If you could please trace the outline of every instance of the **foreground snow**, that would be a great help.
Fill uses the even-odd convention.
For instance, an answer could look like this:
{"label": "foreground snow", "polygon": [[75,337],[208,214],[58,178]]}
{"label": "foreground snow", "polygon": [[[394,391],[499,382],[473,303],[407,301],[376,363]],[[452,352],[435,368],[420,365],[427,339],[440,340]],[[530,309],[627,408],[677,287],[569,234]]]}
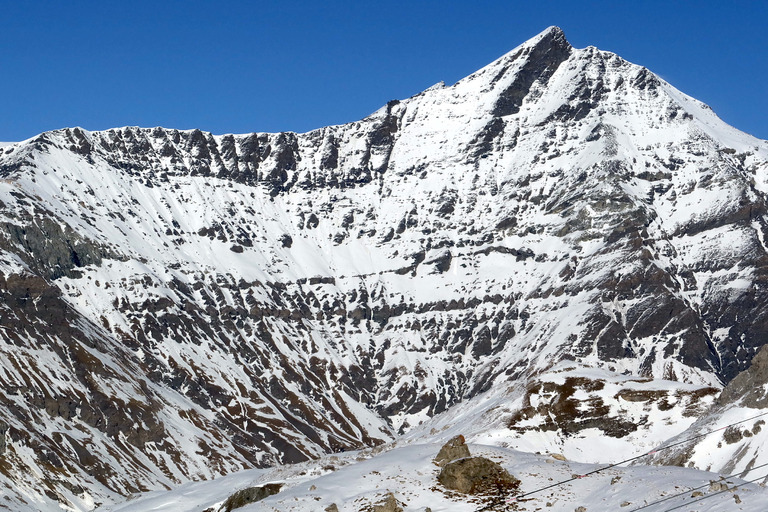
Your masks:
{"label": "foreground snow", "polygon": [[[262,470],[245,471],[211,481],[190,483],[168,492],[152,492],[101,509],[97,512],[182,511],[220,511],[229,496],[241,489],[277,482],[284,483],[282,492],[240,510],[321,511],[335,502],[340,511],[359,511],[382,500],[391,491],[411,511],[475,511],[489,504],[490,500],[448,492],[437,483],[438,468],[431,461],[442,444],[460,433],[470,440],[472,455],[482,455],[498,462],[522,481],[518,510],[572,511],[581,505],[589,510],[642,510],[662,512],[684,504],[694,511],[764,510],[768,497],[764,488],[755,483],[717,494],[721,490],[709,483],[736,473],[744,479],[726,479],[729,489],[765,475],[768,471],[751,455],[735,467],[734,452],[752,453],[762,447],[763,432],[753,426],[757,420],[743,421],[764,411],[736,407],[691,433],[687,430],[699,414],[698,408],[710,408],[714,397],[710,389],[671,381],[641,379],[563,362],[524,385],[492,390],[422,424],[394,442],[377,448],[340,454],[305,463]],[[551,385],[573,384],[572,396],[579,400],[577,422],[589,422],[594,409],[603,413],[601,428],[547,430],[544,416],[550,414],[554,421],[563,422],[555,411],[563,404],[562,389]],[[665,456],[674,457],[680,452],[708,452],[707,462],[698,466],[724,472],[720,473],[670,466],[641,465]],[[592,474],[596,471],[684,438],[692,440],[672,450],[660,450],[658,455],[633,461],[632,467],[618,466]],[[536,415],[511,427],[511,421],[527,402],[552,401]],[[756,433],[737,442],[728,439],[720,427],[732,423]],[[608,427],[617,419],[637,423],[638,429],[616,438]],[[550,383],[550,398],[535,389]],[[540,492],[536,490],[564,481],[568,482]]]}
{"label": "foreground snow", "polygon": [[[228,497],[240,489],[276,482],[285,483],[282,492],[239,509],[243,511],[321,511],[333,504],[341,511],[358,511],[381,501],[391,491],[407,510],[424,511],[428,506],[434,512],[474,512],[491,502],[480,498],[447,491],[437,483],[438,468],[432,461],[439,448],[438,444],[404,444],[378,454],[371,450],[328,457],[314,463],[305,463],[275,469],[246,471],[212,481],[187,484],[173,491],[148,493],[122,504],[97,510],[104,512],[188,512],[205,510],[218,511]],[[586,507],[587,511],[634,510],[683,491],[683,495],[643,509],[650,512],[663,511],[704,498],[683,510],[712,511],[764,511],[768,498],[768,491],[762,486],[751,483],[717,495],[708,482],[721,479],[717,474],[677,467],[617,467],[527,496],[517,502],[517,510],[526,511],[542,510],[571,512],[578,507]],[[485,456],[498,462],[522,481],[521,492],[526,493],[596,470],[603,466],[560,461],[547,455],[533,454],[483,445],[470,445],[472,454]],[[726,479],[729,488],[744,483],[739,479]],[[690,497],[697,489],[703,495]]]}

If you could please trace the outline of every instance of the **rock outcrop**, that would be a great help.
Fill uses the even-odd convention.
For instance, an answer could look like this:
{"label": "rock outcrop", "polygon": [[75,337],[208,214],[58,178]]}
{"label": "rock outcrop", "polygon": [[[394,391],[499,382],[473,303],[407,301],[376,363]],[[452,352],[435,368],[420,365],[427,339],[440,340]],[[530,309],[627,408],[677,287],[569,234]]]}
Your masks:
{"label": "rock outcrop", "polygon": [[499,494],[505,496],[510,495],[516,491],[520,484],[519,480],[511,475],[499,464],[484,457],[477,456],[455,460],[445,465],[438,476],[439,483],[448,489],[469,494]]}
{"label": "rock outcrop", "polygon": [[441,467],[445,466],[448,463],[461,458],[470,457],[470,452],[463,435],[457,435],[444,444],[434,459],[435,464]]}
{"label": "rock outcrop", "polygon": [[768,377],[768,347],[763,347],[753,359],[750,367],[739,374],[723,389],[711,408],[699,415],[698,420],[688,429],[666,443],[674,448],[657,450],[656,454],[648,460],[656,463],[703,468],[725,474],[737,475],[745,479],[754,475],[753,469],[765,465],[764,454],[768,446]]}
{"label": "rock outcrop", "polygon": [[0,456],[5,455],[7,443],[6,436],[8,430],[8,426],[5,422],[0,422]]}
{"label": "rock outcrop", "polygon": [[373,506],[373,512],[403,512],[403,508],[400,503],[396,498],[393,493],[389,492],[386,496],[384,500],[380,503]]}
{"label": "rock outcrop", "polygon": [[277,494],[283,487],[283,483],[272,483],[259,486],[251,487],[239,490],[230,496],[224,503],[221,508],[221,512],[228,512],[262,500],[270,496]]}
{"label": "rock outcrop", "polygon": [[738,403],[746,407],[754,409],[768,409],[768,345],[763,347],[752,360],[750,367],[735,377],[723,390],[717,400],[718,405],[724,406]]}

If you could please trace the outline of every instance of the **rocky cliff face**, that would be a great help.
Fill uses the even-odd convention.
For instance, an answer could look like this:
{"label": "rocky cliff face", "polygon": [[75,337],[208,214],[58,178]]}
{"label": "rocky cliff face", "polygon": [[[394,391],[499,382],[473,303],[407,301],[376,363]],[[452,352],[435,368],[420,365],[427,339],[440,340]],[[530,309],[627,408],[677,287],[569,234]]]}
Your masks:
{"label": "rocky cliff face", "polygon": [[[439,84],[411,98],[391,103],[359,122],[309,132],[215,136],[199,131],[127,128],[96,132],[68,128],[0,149],[0,228],[3,358],[0,395],[9,428],[7,479],[26,483],[23,492],[43,500],[62,500],[81,508],[114,495],[229,472],[242,467],[303,460],[329,452],[376,444],[507,380],[527,378],[566,359],[616,372],[718,387],[743,371],[766,338],[768,144],[724,125],[707,107],[679,92],[647,70],[594,48],[573,49],[560,30],[553,27],[453,86]],[[23,476],[31,467],[45,484],[44,497],[35,478]]]}

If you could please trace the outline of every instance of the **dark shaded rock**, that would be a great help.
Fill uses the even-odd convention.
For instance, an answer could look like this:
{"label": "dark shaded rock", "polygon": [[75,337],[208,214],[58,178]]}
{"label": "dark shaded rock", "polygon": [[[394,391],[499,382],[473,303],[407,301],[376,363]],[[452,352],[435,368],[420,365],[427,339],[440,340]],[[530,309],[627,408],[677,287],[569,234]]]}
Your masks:
{"label": "dark shaded rock", "polygon": [[384,501],[380,503],[373,506],[373,512],[403,512],[403,508],[394,495],[390,492],[386,497]]}
{"label": "dark shaded rock", "polygon": [[544,85],[558,68],[570,55],[572,48],[559,28],[553,28],[545,34],[533,48],[525,49],[530,52],[527,56],[517,55],[512,59],[525,57],[527,60],[512,82],[500,95],[493,109],[493,115],[499,117],[518,113],[523,101],[530,91],[531,87],[538,79]]}
{"label": "dark shaded rock", "polygon": [[450,251],[446,251],[434,260],[435,270],[439,273],[445,273],[450,269],[452,260],[452,254]]}
{"label": "dark shaded rock", "polygon": [[504,121],[499,117],[494,117],[478,134],[470,143],[470,147],[474,147],[470,154],[474,157],[478,157],[482,158],[487,157],[492,150],[494,141],[504,132]]}
{"label": "dark shaded rock", "polygon": [[768,408],[768,394],[765,390],[765,385],[768,384],[768,345],[762,347],[752,360],[751,366],[746,370],[738,374],[723,390],[717,400],[717,404],[724,405],[739,403],[744,406],[757,409],[763,409]]}
{"label": "dark shaded rock", "polygon": [[225,501],[221,509],[225,512],[230,512],[235,509],[240,508],[246,505],[260,501],[270,496],[277,494],[282,489],[283,483],[271,483],[265,485],[247,488],[236,492]]}
{"label": "dark shaded rock", "polygon": [[90,265],[100,265],[103,258],[124,259],[106,248],[77,234],[68,226],[63,226],[52,216],[37,218],[30,218],[22,225],[7,223],[0,224],[0,248],[11,252],[18,253],[33,270],[47,278],[54,279],[64,276],[71,277],[79,277],[80,273],[75,269]]}
{"label": "dark shaded rock", "polygon": [[438,465],[442,467],[455,460],[472,456],[471,455],[468,446],[467,446],[463,435],[457,435],[444,444],[433,461]]}
{"label": "dark shaded rock", "polygon": [[8,426],[5,422],[0,422],[0,456],[4,455],[6,451],[7,447],[6,434],[8,430]]}
{"label": "dark shaded rock", "polygon": [[370,133],[369,138],[371,145],[375,146],[390,145],[393,141],[393,135],[398,131],[398,117],[393,114],[393,108],[400,103],[398,100],[392,100],[386,104],[386,116],[374,126]]}
{"label": "dark shaded rock", "polygon": [[501,230],[512,229],[516,227],[518,223],[517,218],[512,216],[501,219],[496,225],[494,229]]}
{"label": "dark shaded rock", "polygon": [[89,156],[93,148],[93,147],[87,139],[83,131],[79,128],[75,128],[73,129],[65,129],[65,133],[71,144],[69,148],[73,152],[82,156]]}
{"label": "dark shaded rock", "polygon": [[446,464],[443,468],[438,477],[440,484],[449,489],[469,494],[480,494],[491,493],[508,494],[515,491],[520,486],[520,481],[511,475],[497,463],[486,458],[480,456],[459,459]]}
{"label": "dark shaded rock", "polygon": [[[602,97],[606,90],[602,80],[587,80],[586,77],[582,77],[573,94],[568,98],[568,102],[559,107],[546,121],[546,123],[569,120],[574,121],[579,121],[586,117],[593,109],[597,108]],[[598,135],[593,131],[592,136]]]}
{"label": "dark shaded rock", "polygon": [[[527,390],[526,403],[531,404],[531,395],[537,395],[536,400],[542,399],[537,407],[527,406],[517,412],[509,419],[508,428],[522,432],[526,429],[516,426],[519,422],[535,417],[541,417],[536,429],[542,431],[559,431],[566,435],[574,435],[585,429],[594,428],[600,429],[607,436],[621,438],[637,430],[638,425],[618,415],[612,415],[610,407],[598,396],[590,396],[584,400],[575,398],[577,392],[589,394],[604,388],[604,382],[581,377],[569,377],[561,384],[550,382],[533,382]],[[650,395],[642,400],[658,399],[658,396]]]}
{"label": "dark shaded rock", "polygon": [[447,191],[442,194],[438,200],[438,206],[435,211],[441,217],[445,218],[449,218],[454,212],[456,208],[457,196],[455,191]]}
{"label": "dark shaded rock", "polygon": [[659,87],[660,83],[657,77],[651,72],[647,68],[643,67],[638,71],[637,75],[633,78],[632,85],[636,88],[642,90],[654,90]]}
{"label": "dark shaded rock", "polygon": [[339,151],[338,150],[338,143],[333,135],[330,133],[326,140],[326,145],[322,154],[320,165],[321,169],[326,170],[336,169],[338,166]]}

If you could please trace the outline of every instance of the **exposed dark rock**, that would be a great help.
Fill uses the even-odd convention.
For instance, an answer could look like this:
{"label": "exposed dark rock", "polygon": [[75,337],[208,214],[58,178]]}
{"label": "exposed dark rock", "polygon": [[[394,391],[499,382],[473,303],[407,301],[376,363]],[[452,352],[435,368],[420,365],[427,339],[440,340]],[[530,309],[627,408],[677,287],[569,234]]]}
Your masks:
{"label": "exposed dark rock", "polygon": [[[576,435],[582,430],[594,428],[600,430],[607,436],[621,438],[638,430],[638,424],[630,419],[611,412],[611,408],[598,393],[605,386],[602,381],[578,377],[567,377],[562,384],[548,381],[541,382],[535,381],[529,384],[523,408],[513,414],[508,423],[509,428],[521,433],[531,430],[540,431],[556,431],[564,436]],[[704,412],[698,408],[703,398],[712,396],[718,391],[714,388],[702,388],[685,395],[679,394],[671,397],[666,390],[642,390],[629,388],[620,390],[614,398],[631,402],[645,402],[648,408],[655,407],[661,410],[669,410],[674,404],[679,407],[684,400],[692,410],[691,417]],[[536,419],[533,426],[520,427],[519,423]],[[538,403],[534,408],[530,403]],[[689,415],[686,408],[684,414]],[[577,399],[577,394],[582,397]]]}
{"label": "exposed dark rock", "polygon": [[0,422],[0,456],[4,455],[6,451],[7,445],[6,435],[8,430],[8,426],[5,422]]}
{"label": "exposed dark rock", "polygon": [[470,452],[463,435],[458,435],[446,442],[435,457],[434,461],[438,466],[443,467],[448,463],[461,458],[470,457]]}
{"label": "exposed dark rock", "polygon": [[444,466],[438,477],[440,484],[449,489],[469,494],[478,494],[495,493],[503,495],[508,495],[515,492],[520,485],[520,481],[508,473],[505,469],[495,462],[483,457],[470,457],[452,461]]}
{"label": "exposed dark rock", "polygon": [[740,403],[744,406],[756,409],[764,409],[768,408],[768,392],[766,392],[766,386],[768,383],[768,346],[763,346],[752,360],[750,367],[736,376],[723,390],[716,402],[720,405],[724,405],[736,403]]}
{"label": "exposed dark rock", "polygon": [[65,225],[65,228],[51,216],[28,219],[23,225],[8,223],[0,223],[0,248],[12,252],[18,252],[32,269],[52,279],[64,276],[71,277],[79,277],[78,268],[90,265],[100,265],[104,258],[125,259],[120,256],[92,241],[84,238]]}
{"label": "exposed dark rock", "polygon": [[222,512],[229,512],[246,505],[260,501],[270,496],[277,494],[282,489],[283,483],[272,483],[259,486],[251,487],[237,491],[226,500],[222,506]]}
{"label": "exposed dark rock", "polygon": [[373,505],[373,512],[403,512],[403,508],[400,502],[396,499],[394,495],[390,491],[386,496],[383,502]]}
{"label": "exposed dark rock", "polygon": [[82,156],[88,156],[93,148],[84,133],[79,127],[74,129],[66,129],[65,132],[73,144],[69,147],[73,152]]}
{"label": "exposed dark rock", "polygon": [[517,113],[524,99],[528,94],[532,85],[537,80],[542,83],[546,83],[559,66],[568,58],[572,50],[563,33],[559,28],[554,28],[547,32],[542,38],[526,55],[517,56],[516,58],[525,58],[526,62],[516,76],[512,83],[501,92],[492,112],[495,117],[501,117]]}
{"label": "exposed dark rock", "polygon": [[307,229],[312,229],[316,228],[319,224],[319,220],[317,216],[313,213],[311,213],[307,219],[307,221],[306,225]]}
{"label": "exposed dark rock", "polygon": [[494,117],[478,134],[469,145],[475,147],[469,154],[474,158],[486,156],[492,151],[494,143],[504,131],[504,122],[502,118],[498,117]]}
{"label": "exposed dark rock", "polygon": [[435,264],[435,270],[439,273],[445,273],[450,269],[452,260],[452,253],[449,251],[445,251],[444,253],[431,262]]}

